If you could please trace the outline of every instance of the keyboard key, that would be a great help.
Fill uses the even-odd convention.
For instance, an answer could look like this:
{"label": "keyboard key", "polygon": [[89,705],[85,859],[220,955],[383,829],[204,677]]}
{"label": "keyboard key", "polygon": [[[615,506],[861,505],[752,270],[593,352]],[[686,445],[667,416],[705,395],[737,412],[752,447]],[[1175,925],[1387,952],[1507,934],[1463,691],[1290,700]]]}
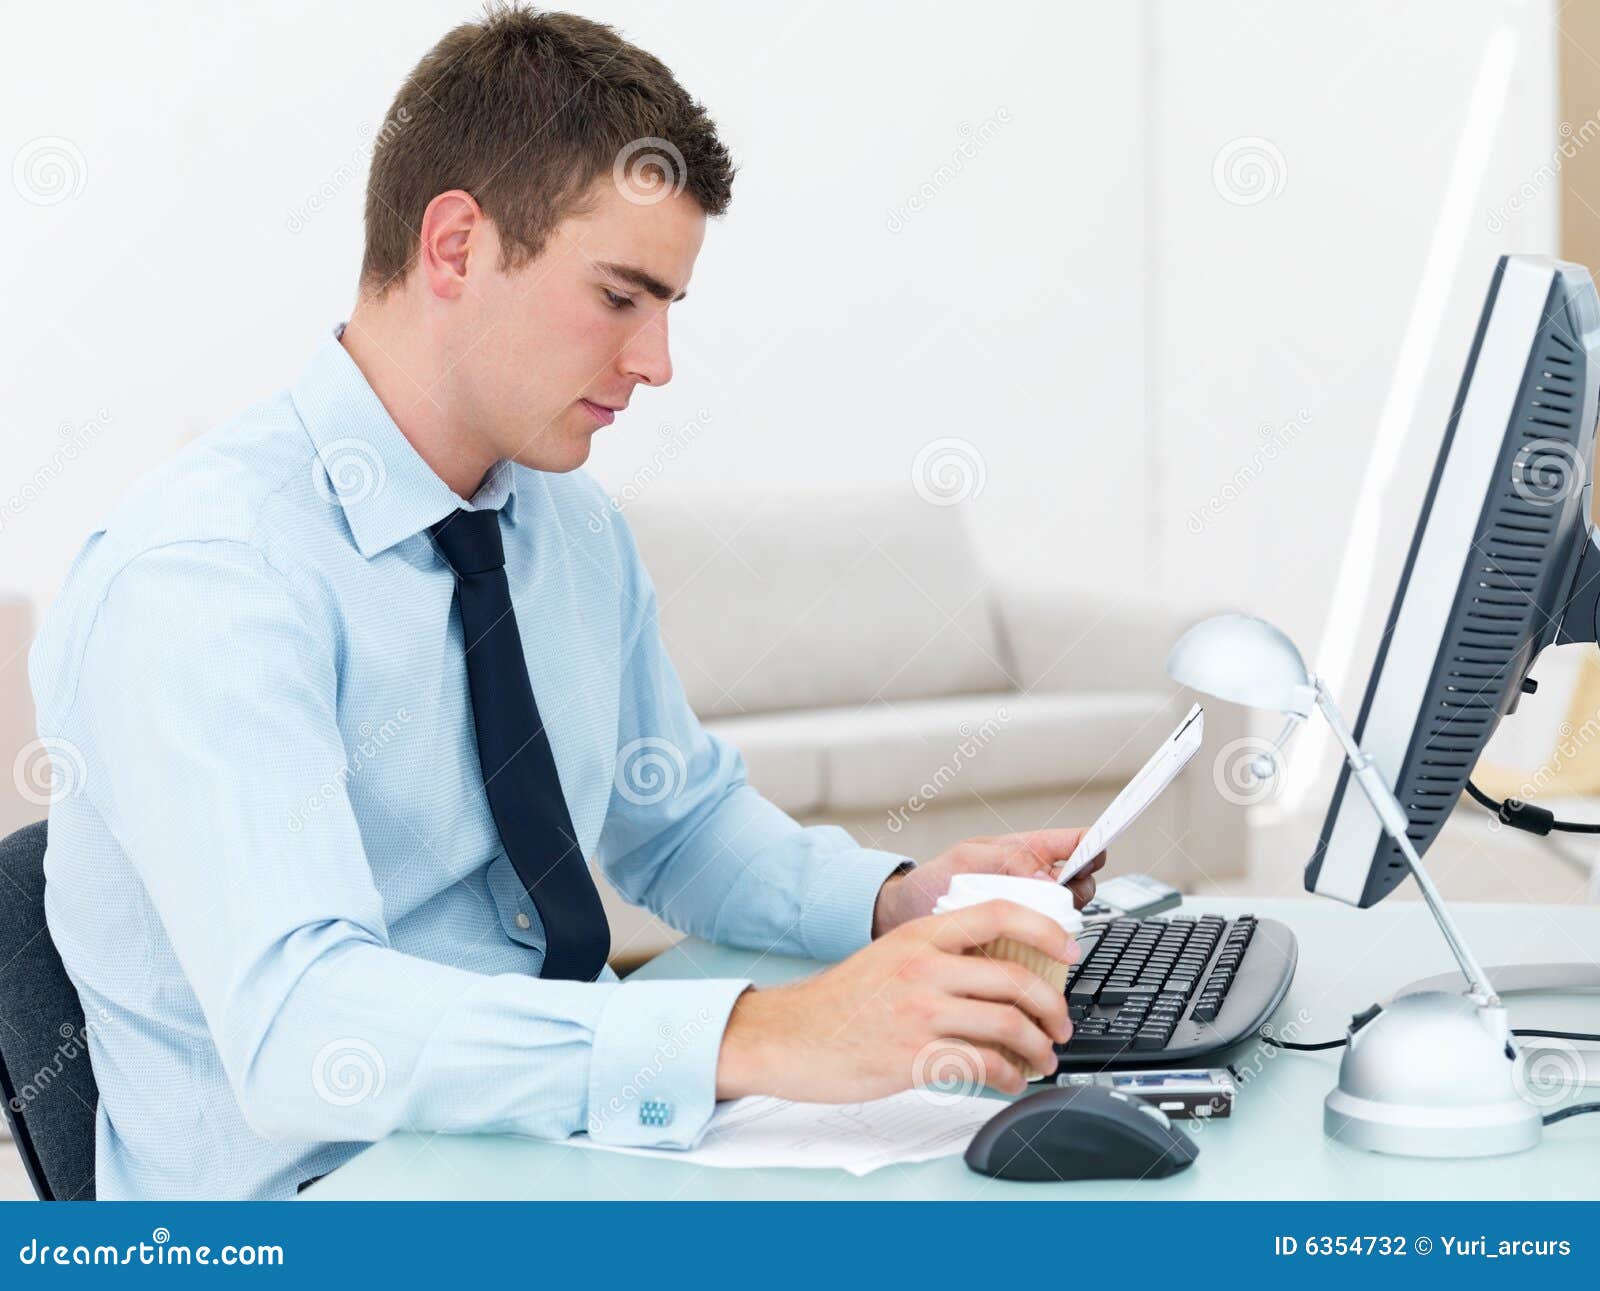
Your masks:
{"label": "keyboard key", "polygon": [[1097,979],[1090,979],[1077,981],[1070,989],[1068,997],[1070,1004],[1090,1005],[1094,1002],[1098,993],[1102,989],[1103,983]]}
{"label": "keyboard key", "polygon": [[1073,1053],[1113,1054],[1121,1052],[1129,1047],[1129,1039],[1122,1037],[1114,1037],[1101,1035],[1084,1037],[1081,1040],[1075,1037],[1068,1050]]}

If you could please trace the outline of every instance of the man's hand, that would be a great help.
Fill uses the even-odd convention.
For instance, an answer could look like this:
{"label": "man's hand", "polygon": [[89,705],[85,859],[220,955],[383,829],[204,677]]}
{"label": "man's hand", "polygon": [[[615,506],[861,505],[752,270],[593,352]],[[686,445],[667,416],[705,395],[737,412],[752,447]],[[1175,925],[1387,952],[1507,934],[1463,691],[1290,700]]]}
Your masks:
{"label": "man's hand", "polygon": [[[1058,864],[1069,857],[1086,831],[1082,828],[1052,828],[994,837],[971,838],[907,872],[892,877],[881,887],[874,912],[872,936],[879,936],[911,920],[930,914],[937,899],[945,893],[953,876],[960,873],[985,873],[1035,877],[1053,881]],[[1068,884],[1079,909],[1088,903],[1095,891],[1094,873],[1104,866],[1105,856],[1098,856]]]}
{"label": "man's hand", "polygon": [[1017,1094],[1027,1085],[1013,1058],[1017,1056],[1047,1075],[1057,1067],[1052,1043],[1065,1042],[1071,1033],[1064,995],[1018,964],[962,953],[1006,935],[1062,962],[1075,962],[1081,952],[1055,921],[1012,902],[993,901],[946,914],[912,920],[813,978],[780,987],[746,991],[735,1004],[725,1031],[717,1071],[718,1099],[764,1094],[810,1102],[853,1102],[882,1097],[950,1076]]}

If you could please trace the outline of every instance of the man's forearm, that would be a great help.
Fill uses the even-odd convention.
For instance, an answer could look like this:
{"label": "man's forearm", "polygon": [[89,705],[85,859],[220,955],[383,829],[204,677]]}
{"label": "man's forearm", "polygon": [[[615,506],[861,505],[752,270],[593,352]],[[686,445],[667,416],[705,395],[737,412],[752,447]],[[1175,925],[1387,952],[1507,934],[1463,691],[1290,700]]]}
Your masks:
{"label": "man's forearm", "polygon": [[[238,1000],[213,1026],[244,1117],[257,1134],[279,1141],[373,1141],[399,1128],[438,1132],[508,1132],[557,1140],[584,1129],[611,1142],[680,1147],[696,1139],[714,1106],[716,1063],[728,1011],[747,981],[715,981],[623,984],[549,981],[513,974],[481,975],[411,956],[368,941],[342,939],[324,929],[298,934],[283,947],[277,981],[294,980],[275,1010],[261,991],[255,1001]],[[640,1115],[647,1098],[673,1109],[670,1117]]]}
{"label": "man's forearm", "polygon": [[887,876],[908,862],[904,856],[859,847],[844,830],[833,826],[802,826],[744,782],[741,774],[720,796],[706,802],[634,854],[609,862],[606,872],[625,894],[678,929],[720,944],[830,961],[840,959],[871,940],[877,897]]}

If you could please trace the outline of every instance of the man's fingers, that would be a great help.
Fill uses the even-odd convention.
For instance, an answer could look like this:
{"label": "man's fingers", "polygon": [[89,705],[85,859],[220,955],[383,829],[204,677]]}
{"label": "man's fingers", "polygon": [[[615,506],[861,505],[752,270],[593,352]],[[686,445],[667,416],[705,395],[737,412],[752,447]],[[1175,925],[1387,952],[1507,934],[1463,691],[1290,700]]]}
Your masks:
{"label": "man's fingers", "polygon": [[952,998],[948,1008],[933,1021],[942,1032],[982,1047],[1002,1049],[1019,1056],[1037,1070],[1047,1074],[1055,1070],[1057,1063],[1052,1040],[1026,1013],[1012,1006],[993,1002]]}
{"label": "man's fingers", "polygon": [[1093,898],[1097,889],[1096,881],[1091,872],[1085,872],[1072,880],[1066,885],[1073,894],[1075,905],[1080,909],[1086,906]]}
{"label": "man's fingers", "polygon": [[990,840],[995,843],[1007,844],[1027,849],[1045,866],[1070,856],[1087,830],[1085,827],[1061,827],[1019,832]]}
{"label": "man's fingers", "polygon": [[929,942],[939,949],[958,952],[982,945],[1003,936],[1025,943],[1062,962],[1074,962],[1077,945],[1056,921],[1014,902],[995,900],[931,917]]}
{"label": "man's fingers", "polygon": [[984,1066],[984,1083],[991,1088],[1010,1094],[1020,1094],[1026,1091],[1028,1083],[1021,1072],[1010,1058],[993,1049],[979,1047],[978,1051],[982,1058]]}
{"label": "man's fingers", "polygon": [[1052,874],[1049,863],[1041,861],[1035,852],[1023,847],[1010,847],[1000,853],[998,872],[1007,875],[1022,877],[1052,879]]}
{"label": "man's fingers", "polygon": [[1020,965],[974,955],[944,956],[940,984],[954,995],[1016,1005],[1030,1014],[1056,1042],[1063,1043],[1070,1037],[1071,1029],[1064,995],[1039,976]]}

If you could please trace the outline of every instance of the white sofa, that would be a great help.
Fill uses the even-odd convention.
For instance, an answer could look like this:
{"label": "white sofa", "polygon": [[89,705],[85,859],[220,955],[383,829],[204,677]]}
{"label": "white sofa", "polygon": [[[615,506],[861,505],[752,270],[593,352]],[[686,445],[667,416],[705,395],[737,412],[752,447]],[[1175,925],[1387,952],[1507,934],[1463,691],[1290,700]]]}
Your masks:
{"label": "white sofa", "polygon": [[[1090,822],[1173,726],[1194,697],[1176,688],[1162,672],[1167,649],[1191,620],[1137,594],[1109,597],[1011,583],[981,567],[958,507],[933,505],[907,490],[819,496],[647,495],[625,509],[657,589],[663,639],[692,705],[707,727],[742,750],[752,785],[804,824],[838,823],[866,844],[924,859],[969,836]],[[1212,782],[1214,751],[1247,732],[1242,711],[1214,704],[1207,712],[1207,749],[1113,851],[1107,870],[1143,869],[1187,890],[1244,874],[1248,862],[1245,811],[1221,798]],[[625,967],[669,945],[676,935],[603,887],[613,927],[613,961]],[[1064,574],[1080,558],[1063,551]]]}

